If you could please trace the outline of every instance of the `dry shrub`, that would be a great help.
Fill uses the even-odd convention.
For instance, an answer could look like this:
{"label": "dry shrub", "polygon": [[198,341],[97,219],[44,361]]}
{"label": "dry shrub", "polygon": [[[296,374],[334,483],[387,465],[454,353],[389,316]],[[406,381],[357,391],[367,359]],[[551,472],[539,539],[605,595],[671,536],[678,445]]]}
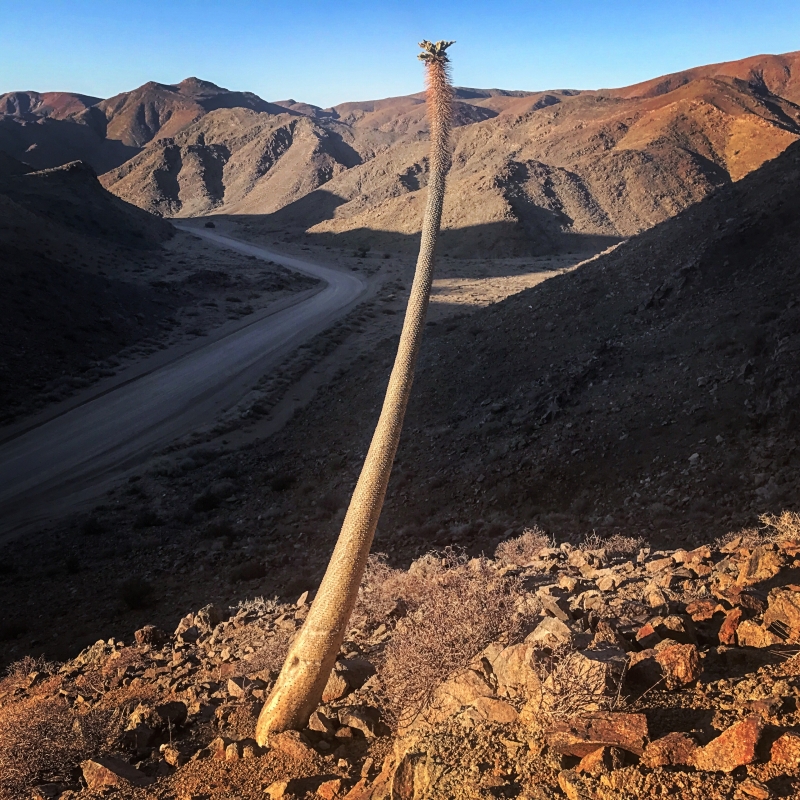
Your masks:
{"label": "dry shrub", "polygon": [[595,530],[590,533],[585,534],[582,541],[578,546],[578,549],[585,551],[591,551],[603,549],[605,545],[605,541]]}
{"label": "dry shrub", "polygon": [[27,654],[21,659],[10,664],[6,669],[6,675],[12,679],[17,680],[27,676],[34,672],[39,672],[49,676],[57,672],[60,665],[56,662],[48,661],[42,656],[35,658]]}
{"label": "dry shrub", "polygon": [[392,710],[401,725],[411,721],[426,705],[439,684],[468,667],[475,656],[491,642],[504,636],[510,643],[518,638],[522,621],[517,608],[524,593],[517,578],[499,575],[486,559],[475,559],[469,562],[452,557],[441,559],[430,557],[422,562],[415,562],[414,586],[408,616],[399,621],[393,637],[387,646],[380,674]]}
{"label": "dry shrub", "polygon": [[646,540],[642,537],[625,536],[621,534],[617,533],[608,538],[603,542],[603,546],[610,555],[615,556],[627,556],[637,554],[641,549],[647,545]]}
{"label": "dry shrub", "polygon": [[791,540],[800,540],[800,514],[790,511],[784,510],[779,517],[772,514],[762,514],[759,518],[765,529],[764,534],[772,541],[777,542]]}
{"label": "dry shrub", "polygon": [[391,568],[387,562],[387,556],[381,553],[370,555],[360,588],[357,603],[351,618],[351,628],[370,628],[389,621],[392,616],[402,616],[406,611],[415,609],[424,601],[430,585],[443,572],[457,563],[464,563],[464,559],[451,549],[447,549],[443,554],[428,554],[413,562],[408,571]]}
{"label": "dry shrub", "polygon": [[0,715],[0,796],[5,798],[28,797],[30,787],[45,782],[71,779],[74,770],[83,760],[110,748],[116,740],[121,730],[121,724],[114,712],[93,710],[81,715],[70,707],[64,698],[57,697],[27,698],[5,706]]}
{"label": "dry shrub", "polygon": [[520,536],[500,543],[497,547],[495,553],[495,558],[505,564],[523,566],[529,566],[536,560],[543,549],[553,547],[555,543],[541,528],[535,526],[531,528],[526,528]]}
{"label": "dry shrub", "polygon": [[741,546],[751,548],[767,544],[777,543],[783,541],[800,539],[800,514],[785,510],[778,516],[771,514],[763,514],[758,518],[762,524],[762,528],[747,528],[725,534],[715,539],[715,545],[718,550],[734,541],[739,540]]}
{"label": "dry shrub", "polygon": [[549,723],[557,719],[565,719],[591,712],[613,710],[619,706],[621,701],[620,693],[622,681],[611,687],[592,673],[578,651],[572,645],[563,645],[553,649],[543,648],[537,651],[532,661],[542,687],[540,711],[543,722]]}

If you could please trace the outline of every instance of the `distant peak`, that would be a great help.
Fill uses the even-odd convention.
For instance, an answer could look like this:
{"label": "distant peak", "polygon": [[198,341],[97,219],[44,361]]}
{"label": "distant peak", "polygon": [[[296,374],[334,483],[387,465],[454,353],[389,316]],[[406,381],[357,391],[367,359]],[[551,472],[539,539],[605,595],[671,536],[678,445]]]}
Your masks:
{"label": "distant peak", "polygon": [[201,89],[206,90],[227,91],[212,82],[203,80],[193,76],[181,81],[177,86],[180,89],[187,89],[192,90]]}

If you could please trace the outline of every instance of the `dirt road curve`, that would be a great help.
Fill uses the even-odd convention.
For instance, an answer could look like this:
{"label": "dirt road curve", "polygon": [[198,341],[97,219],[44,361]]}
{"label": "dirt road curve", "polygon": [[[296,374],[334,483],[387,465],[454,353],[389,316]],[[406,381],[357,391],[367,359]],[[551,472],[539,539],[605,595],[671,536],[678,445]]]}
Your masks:
{"label": "dirt road curve", "polygon": [[4,440],[0,433],[0,536],[5,537],[86,503],[104,490],[108,483],[159,447],[213,420],[243,397],[259,377],[282,361],[290,352],[340,318],[366,289],[366,283],[358,276],[272,252],[205,229],[185,228],[219,245],[275,262],[325,281],[323,290],[304,293],[296,302],[171,360],[160,353],[151,369],[139,369],[133,379],[119,381],[115,387],[91,391],[77,404],[55,417],[32,420],[24,431]]}

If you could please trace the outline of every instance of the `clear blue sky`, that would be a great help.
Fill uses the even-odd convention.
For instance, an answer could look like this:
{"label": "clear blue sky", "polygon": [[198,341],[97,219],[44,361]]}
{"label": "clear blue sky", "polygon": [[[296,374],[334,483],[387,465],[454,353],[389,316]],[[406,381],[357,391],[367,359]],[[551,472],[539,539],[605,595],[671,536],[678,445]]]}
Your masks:
{"label": "clear blue sky", "polygon": [[800,49],[800,4],[795,0],[671,0],[667,2],[588,2],[584,0],[522,0],[365,2],[361,0],[224,0],[0,0],[0,90],[68,90],[106,97],[153,80],[172,84],[192,74],[233,89],[250,90],[269,100],[292,98],[321,105],[409,93],[420,90],[422,71],[415,58],[420,38],[458,40],[452,51],[454,79],[457,85],[516,89],[597,88],[624,85],[693,66],[768,52],[777,53]]}

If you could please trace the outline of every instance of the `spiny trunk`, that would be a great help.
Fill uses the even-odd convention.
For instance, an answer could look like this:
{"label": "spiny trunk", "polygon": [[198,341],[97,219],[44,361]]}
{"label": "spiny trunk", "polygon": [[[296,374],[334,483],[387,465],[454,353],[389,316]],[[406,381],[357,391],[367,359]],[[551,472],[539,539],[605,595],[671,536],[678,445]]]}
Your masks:
{"label": "spiny trunk", "polygon": [[344,638],[360,585],[383,504],[410,394],[431,290],[436,239],[440,226],[449,156],[452,93],[445,57],[426,62],[427,98],[431,140],[431,162],[428,197],[416,270],[397,353],[379,420],[330,562],[308,616],[289,652],[279,677],[259,717],[256,740],[263,746],[271,733],[303,727],[318,705]]}

